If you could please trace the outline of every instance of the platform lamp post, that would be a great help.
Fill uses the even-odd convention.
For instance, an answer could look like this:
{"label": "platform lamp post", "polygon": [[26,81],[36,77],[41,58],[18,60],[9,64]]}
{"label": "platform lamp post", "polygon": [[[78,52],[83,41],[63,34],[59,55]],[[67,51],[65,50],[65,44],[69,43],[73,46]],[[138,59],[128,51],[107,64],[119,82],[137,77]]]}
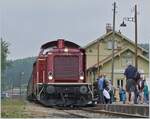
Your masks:
{"label": "platform lamp post", "polygon": [[123,21],[120,26],[122,27],[126,27],[126,25],[124,21],[130,21],[135,23],[135,66],[138,70],[138,65],[137,52],[137,5],[135,5],[134,12],[134,17],[125,17],[124,16]]}

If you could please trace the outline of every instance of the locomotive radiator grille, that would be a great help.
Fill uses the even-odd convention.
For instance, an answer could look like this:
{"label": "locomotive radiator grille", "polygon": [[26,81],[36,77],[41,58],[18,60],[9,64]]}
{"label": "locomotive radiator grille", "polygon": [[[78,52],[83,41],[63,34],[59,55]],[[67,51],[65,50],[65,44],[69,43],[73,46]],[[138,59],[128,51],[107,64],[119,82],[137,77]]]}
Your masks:
{"label": "locomotive radiator grille", "polygon": [[54,76],[55,80],[66,79],[77,79],[79,76],[79,58],[76,56],[55,56],[54,61]]}

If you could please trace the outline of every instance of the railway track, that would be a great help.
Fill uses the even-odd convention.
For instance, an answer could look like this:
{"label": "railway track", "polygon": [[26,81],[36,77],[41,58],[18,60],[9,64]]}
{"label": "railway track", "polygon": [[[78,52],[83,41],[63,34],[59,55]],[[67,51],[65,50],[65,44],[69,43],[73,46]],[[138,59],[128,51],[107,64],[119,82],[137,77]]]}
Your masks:
{"label": "railway track", "polygon": [[90,118],[87,116],[83,115],[71,112],[67,110],[68,111],[64,110],[62,111],[64,112],[70,115],[70,116],[74,116],[74,118]]}
{"label": "railway track", "polygon": [[[84,108],[78,107],[73,108],[69,107],[43,107],[42,105],[35,103],[29,103],[29,104],[32,108],[30,109],[31,113],[32,111],[36,111],[35,112],[33,117],[44,117],[61,118],[100,118],[98,117],[107,118],[116,117],[116,118],[120,117],[121,118],[149,118],[146,116],[138,115],[122,113],[118,112],[115,112],[103,110],[99,110],[99,108],[97,107],[88,107]],[[40,114],[41,112],[42,116]]]}
{"label": "railway track", "polygon": [[34,117],[38,118],[37,117],[43,118],[41,117],[46,117],[51,118],[49,117],[54,118],[88,118],[88,116],[80,114],[79,113],[81,110],[77,108],[70,108],[66,107],[68,108],[60,107],[45,107],[38,103],[32,103],[27,101],[26,104],[27,102],[27,109],[25,109],[29,112],[30,112],[31,117],[36,118]]}
{"label": "railway track", "polygon": [[82,110],[90,112],[103,114],[107,116],[108,116],[112,117],[110,116],[120,117],[133,118],[150,118],[148,116],[140,115],[136,114],[138,115],[132,114],[123,113],[119,112],[115,112],[103,110],[95,109],[97,108],[81,108],[81,110]]}
{"label": "railway track", "polygon": [[96,118],[103,117],[107,117],[109,116],[105,116],[102,114],[94,113],[86,111],[83,110],[78,107],[73,108],[67,107],[45,107],[40,104],[36,103],[27,102],[28,107],[29,105],[28,110],[32,116],[31,117],[35,118],[40,117],[40,118],[44,117],[53,118]]}

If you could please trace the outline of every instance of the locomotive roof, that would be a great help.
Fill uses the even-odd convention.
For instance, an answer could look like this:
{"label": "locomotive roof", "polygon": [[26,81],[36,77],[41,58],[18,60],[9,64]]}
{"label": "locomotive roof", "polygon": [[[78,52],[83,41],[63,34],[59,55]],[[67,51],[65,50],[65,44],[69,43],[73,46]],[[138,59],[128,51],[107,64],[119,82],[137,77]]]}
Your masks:
{"label": "locomotive roof", "polygon": [[[48,42],[42,45],[41,48],[42,49],[46,49],[51,47],[55,47],[56,46],[57,48],[57,42],[59,41],[50,41],[52,42]],[[64,43],[65,47],[78,48],[82,48],[80,46],[70,41],[66,41],[65,39]]]}

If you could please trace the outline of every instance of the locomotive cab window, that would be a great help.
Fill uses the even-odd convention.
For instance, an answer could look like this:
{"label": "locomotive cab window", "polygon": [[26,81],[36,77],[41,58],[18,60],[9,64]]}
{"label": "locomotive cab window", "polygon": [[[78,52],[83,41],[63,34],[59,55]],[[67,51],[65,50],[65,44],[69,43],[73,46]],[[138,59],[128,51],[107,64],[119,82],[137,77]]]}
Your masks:
{"label": "locomotive cab window", "polygon": [[43,54],[47,54],[48,52],[53,51],[54,48],[56,48],[56,46],[52,47],[49,48],[45,49],[44,48]]}

